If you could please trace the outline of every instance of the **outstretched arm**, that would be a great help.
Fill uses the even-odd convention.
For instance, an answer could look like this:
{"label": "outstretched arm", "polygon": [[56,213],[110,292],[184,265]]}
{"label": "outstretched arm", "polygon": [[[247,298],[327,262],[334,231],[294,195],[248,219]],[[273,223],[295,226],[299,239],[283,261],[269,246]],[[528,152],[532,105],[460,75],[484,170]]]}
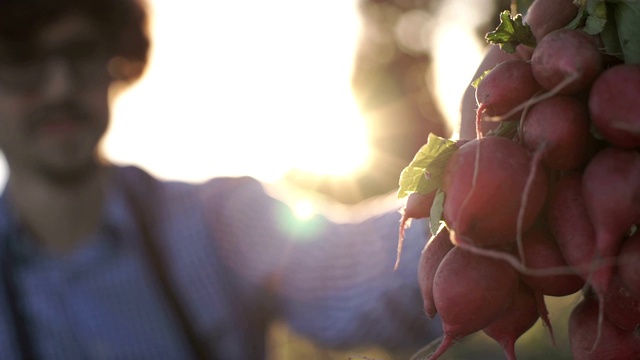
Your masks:
{"label": "outstretched arm", "polygon": [[[320,215],[304,220],[296,218],[288,204],[267,193],[263,185],[251,178],[228,180],[236,184],[223,192],[212,191],[206,202],[210,208],[211,227],[223,261],[240,280],[252,301],[270,305],[274,314],[287,322],[293,329],[323,345],[335,347],[348,347],[368,345],[415,350],[441,334],[441,323],[430,319],[424,314],[417,278],[418,259],[429,235],[426,221],[415,222],[406,232],[403,252],[399,268],[394,272],[400,215],[398,206],[381,206],[382,212],[365,214],[360,218],[341,221]],[[358,210],[350,207],[347,211],[351,218]],[[370,211],[380,204],[370,203],[365,206]]]}

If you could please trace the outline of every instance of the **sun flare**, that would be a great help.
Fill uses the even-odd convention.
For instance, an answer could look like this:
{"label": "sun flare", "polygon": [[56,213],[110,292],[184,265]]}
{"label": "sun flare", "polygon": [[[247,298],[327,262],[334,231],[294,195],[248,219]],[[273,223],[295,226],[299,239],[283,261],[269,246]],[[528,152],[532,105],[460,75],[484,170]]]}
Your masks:
{"label": "sun flare", "polygon": [[156,1],[152,3],[152,34],[154,41],[149,68],[144,78],[115,101],[112,126],[104,144],[106,155],[114,161],[139,164],[160,177],[197,181],[216,176],[252,175],[266,181],[276,181],[293,168],[323,175],[346,175],[365,165],[370,152],[365,124],[351,94],[350,79],[359,28],[359,21],[355,3],[333,0],[318,6],[311,3],[288,0],[273,2],[252,1],[248,7],[246,3],[185,1],[178,2]]}
{"label": "sun flare", "polygon": [[464,93],[471,83],[473,74],[483,58],[486,44],[481,41],[474,32],[489,15],[489,10],[493,8],[491,0],[479,0],[471,2],[464,0],[452,0],[443,3],[433,35],[434,49],[434,70],[435,92],[446,118],[451,122],[455,131],[452,138],[459,138],[460,103]]}

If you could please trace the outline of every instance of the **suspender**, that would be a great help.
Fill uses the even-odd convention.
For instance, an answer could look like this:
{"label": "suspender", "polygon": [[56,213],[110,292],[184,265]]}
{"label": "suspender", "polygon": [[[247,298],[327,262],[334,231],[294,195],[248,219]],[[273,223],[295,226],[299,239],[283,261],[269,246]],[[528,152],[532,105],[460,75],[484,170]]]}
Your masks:
{"label": "suspender", "polygon": [[[208,346],[198,337],[194,325],[181,302],[175,287],[170,278],[162,251],[158,244],[156,214],[152,214],[153,210],[158,208],[153,205],[153,200],[158,198],[156,181],[147,174],[137,168],[126,168],[125,171],[138,172],[136,176],[137,180],[142,180],[144,184],[133,184],[129,181],[123,181],[126,197],[133,211],[135,219],[141,231],[143,250],[143,256],[158,281],[160,289],[186,340],[194,359],[201,360],[218,360],[217,354],[211,353],[208,349],[215,349],[215,346]],[[25,313],[21,306],[20,296],[16,282],[12,261],[8,251],[4,251],[5,255],[2,261],[2,281],[15,331],[15,340],[19,348],[21,360],[35,360],[33,349],[33,341],[25,320]],[[143,187],[148,193],[142,194]],[[8,241],[3,241],[7,247]]]}
{"label": "suspender", "polygon": [[15,331],[15,340],[22,360],[34,360],[34,358],[31,335],[27,327],[26,321],[20,300],[20,296],[13,271],[13,261],[8,250],[9,241],[4,240],[5,247],[2,262],[2,284],[8,305],[10,315]]}
{"label": "suspender", "polygon": [[[214,354],[209,354],[205,343],[199,338],[192,322],[178,296],[174,285],[171,281],[168,271],[169,267],[164,265],[166,261],[158,243],[159,236],[157,236],[158,225],[155,221],[158,214],[152,214],[153,210],[158,209],[153,202],[159,197],[156,180],[144,172],[136,168],[130,167],[123,170],[128,171],[135,171],[139,173],[138,180],[143,180],[143,184],[133,184],[124,181],[125,194],[134,214],[136,222],[140,227],[144,252],[147,260],[160,285],[161,290],[181,329],[188,343],[194,359],[204,360],[209,359],[217,359]],[[132,188],[132,185],[143,185],[147,192],[145,197],[142,193],[143,187],[139,186],[137,190]]]}

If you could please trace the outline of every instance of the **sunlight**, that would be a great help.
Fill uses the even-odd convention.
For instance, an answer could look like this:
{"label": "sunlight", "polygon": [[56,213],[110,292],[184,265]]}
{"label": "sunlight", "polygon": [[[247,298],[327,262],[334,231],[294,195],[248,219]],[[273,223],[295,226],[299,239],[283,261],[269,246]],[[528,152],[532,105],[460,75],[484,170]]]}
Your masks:
{"label": "sunlight", "polygon": [[[433,35],[434,47],[434,68],[438,70],[434,74],[436,91],[441,107],[446,119],[452,123],[452,128],[458,130],[460,118],[460,103],[464,92],[469,87],[476,69],[484,55],[484,44],[478,40],[476,35],[477,27],[486,18],[488,10],[493,9],[491,0],[468,1],[464,0],[453,0],[443,3]],[[459,133],[452,134],[452,138],[459,138]]]}
{"label": "sunlight", "polygon": [[305,199],[303,199],[296,202],[293,207],[293,211],[296,217],[302,220],[306,220],[309,219],[315,215],[315,210],[312,202]]}
{"label": "sunlight", "polygon": [[345,91],[332,94],[319,94],[317,98],[323,98],[333,103],[331,106],[319,107],[306,119],[311,123],[306,125],[302,124],[305,129],[300,129],[296,139],[290,139],[295,149],[300,149],[292,159],[292,167],[311,174],[335,176],[346,176],[363,166],[370,155],[367,134],[364,121],[355,105],[355,100]]}
{"label": "sunlight", "polygon": [[253,1],[249,4],[229,2],[206,2],[186,0],[178,2],[156,1],[152,3],[154,16],[152,30],[154,45],[150,65],[144,79],[115,101],[112,126],[103,145],[107,156],[117,162],[139,164],[160,177],[193,181],[203,180],[215,176],[251,175],[266,181],[275,181],[294,168],[318,174],[346,175],[365,165],[369,155],[369,145],[365,125],[351,93],[350,78],[360,24],[355,1],[332,0],[318,4],[289,0],[271,2]]}

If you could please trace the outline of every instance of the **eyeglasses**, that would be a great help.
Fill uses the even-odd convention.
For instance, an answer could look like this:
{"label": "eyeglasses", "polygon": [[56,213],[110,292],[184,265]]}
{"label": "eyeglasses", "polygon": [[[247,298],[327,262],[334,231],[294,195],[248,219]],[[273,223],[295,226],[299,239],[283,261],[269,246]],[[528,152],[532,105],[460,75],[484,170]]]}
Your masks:
{"label": "eyeglasses", "polygon": [[97,39],[86,38],[68,42],[57,48],[45,50],[35,48],[32,44],[14,43],[10,44],[0,43],[0,87],[15,92],[29,92],[38,90],[43,84],[52,60],[57,59],[64,60],[68,68],[74,82],[78,86],[87,86],[103,80],[108,76],[107,67],[107,48]]}

